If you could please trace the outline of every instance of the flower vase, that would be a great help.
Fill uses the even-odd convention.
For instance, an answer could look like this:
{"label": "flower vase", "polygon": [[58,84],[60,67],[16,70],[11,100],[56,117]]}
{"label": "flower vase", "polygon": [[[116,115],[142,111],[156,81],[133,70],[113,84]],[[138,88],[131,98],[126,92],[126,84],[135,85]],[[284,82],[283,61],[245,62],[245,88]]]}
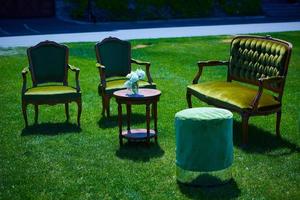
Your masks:
{"label": "flower vase", "polygon": [[133,84],[132,82],[132,88],[131,89],[133,94],[138,94],[138,88],[139,90],[138,82],[134,82]]}

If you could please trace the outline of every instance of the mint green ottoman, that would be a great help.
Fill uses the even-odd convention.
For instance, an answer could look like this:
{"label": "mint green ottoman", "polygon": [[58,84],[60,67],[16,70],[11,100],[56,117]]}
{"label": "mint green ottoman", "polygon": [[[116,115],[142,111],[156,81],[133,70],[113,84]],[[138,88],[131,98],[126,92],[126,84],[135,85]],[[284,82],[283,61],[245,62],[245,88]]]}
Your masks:
{"label": "mint green ottoman", "polygon": [[200,108],[196,108],[186,109],[176,113],[175,118],[176,142],[176,155],[177,175],[177,179],[179,182],[193,185],[215,185],[224,183],[231,179],[231,171],[229,167],[232,165],[233,159],[233,143],[232,132],[233,116],[230,111],[224,109],[209,107],[204,107]]}

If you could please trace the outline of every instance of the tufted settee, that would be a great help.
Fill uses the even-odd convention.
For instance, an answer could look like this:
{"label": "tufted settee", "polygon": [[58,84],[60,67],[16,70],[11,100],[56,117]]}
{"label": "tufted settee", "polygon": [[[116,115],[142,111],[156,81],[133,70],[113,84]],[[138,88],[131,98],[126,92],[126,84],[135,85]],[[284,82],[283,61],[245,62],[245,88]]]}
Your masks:
{"label": "tufted settee", "polygon": [[[230,50],[230,56],[228,61],[220,61],[216,60],[210,61],[199,61],[198,64],[199,69],[193,81],[192,85],[187,86],[187,91],[186,96],[189,108],[192,106],[191,96],[194,96],[207,103],[215,106],[225,108],[241,114],[242,118],[243,145],[248,143],[248,122],[250,116],[265,115],[277,113],[276,126],[276,135],[280,138],[280,127],[282,99],[284,88],[292,46],[290,43],[278,39],[274,39],[269,36],[264,37],[256,36],[238,36],[232,39]],[[198,83],[204,67],[215,66],[226,65],[228,69],[227,77],[227,81],[216,81],[202,82]]]}

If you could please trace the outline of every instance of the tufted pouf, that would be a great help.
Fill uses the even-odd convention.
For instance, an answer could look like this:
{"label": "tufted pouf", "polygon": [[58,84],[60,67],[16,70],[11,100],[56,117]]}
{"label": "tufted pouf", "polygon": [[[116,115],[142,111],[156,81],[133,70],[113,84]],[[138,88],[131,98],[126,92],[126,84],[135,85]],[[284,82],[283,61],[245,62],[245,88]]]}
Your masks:
{"label": "tufted pouf", "polygon": [[199,185],[212,185],[225,182],[230,179],[231,175],[230,169],[225,169],[232,165],[233,159],[232,119],[233,115],[230,111],[224,109],[208,107],[203,108],[196,108],[186,109],[176,113],[175,118],[176,142],[176,154],[177,176],[177,180],[183,183]]}

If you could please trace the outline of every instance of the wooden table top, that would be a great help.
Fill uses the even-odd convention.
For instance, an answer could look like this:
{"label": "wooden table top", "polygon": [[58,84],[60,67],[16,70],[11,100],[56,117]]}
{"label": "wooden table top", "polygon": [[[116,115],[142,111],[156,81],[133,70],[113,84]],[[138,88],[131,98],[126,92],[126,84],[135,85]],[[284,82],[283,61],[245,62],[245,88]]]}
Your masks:
{"label": "wooden table top", "polygon": [[135,100],[140,98],[142,99],[146,99],[156,97],[161,95],[161,91],[160,91],[156,89],[139,89],[139,93],[137,94],[132,94],[130,93],[132,92],[127,89],[122,89],[124,90],[119,90],[113,93],[113,94],[116,98],[125,99],[123,98],[130,99],[135,99]]}

